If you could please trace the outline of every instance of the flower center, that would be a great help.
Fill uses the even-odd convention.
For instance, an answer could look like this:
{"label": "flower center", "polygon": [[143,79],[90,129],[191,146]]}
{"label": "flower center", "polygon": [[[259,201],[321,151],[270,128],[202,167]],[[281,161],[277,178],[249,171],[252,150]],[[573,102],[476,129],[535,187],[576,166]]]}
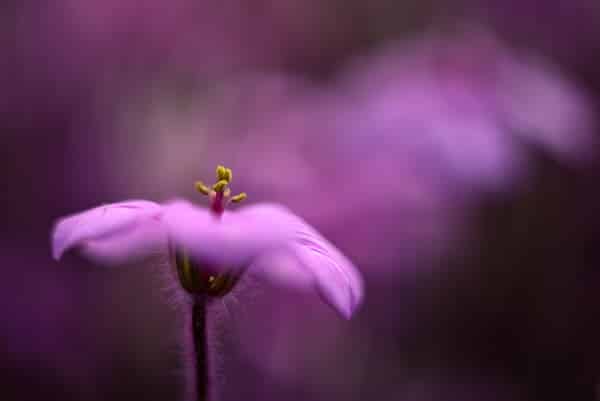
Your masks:
{"label": "flower center", "polygon": [[[189,293],[198,295],[205,294],[212,296],[222,296],[228,293],[234,286],[240,277],[239,273],[232,272],[226,273],[213,273],[211,270],[191,259],[185,249],[175,249],[175,264],[179,280],[183,288]],[[200,180],[195,183],[197,191],[210,197],[210,210],[219,218],[224,213],[225,207],[229,202],[238,203],[242,201],[247,197],[246,193],[241,193],[232,197],[229,185],[232,180],[232,170],[223,166],[217,166],[216,173],[217,182],[211,187],[204,185]]]}
{"label": "flower center", "polygon": [[235,196],[231,196],[231,190],[228,188],[232,180],[232,170],[223,166],[219,165],[216,170],[216,174],[217,182],[211,187],[206,186],[203,182],[198,181],[194,184],[197,191],[210,197],[210,209],[216,216],[221,216],[224,211],[226,205],[231,202],[234,203],[238,203],[246,199],[247,194],[243,192]]}

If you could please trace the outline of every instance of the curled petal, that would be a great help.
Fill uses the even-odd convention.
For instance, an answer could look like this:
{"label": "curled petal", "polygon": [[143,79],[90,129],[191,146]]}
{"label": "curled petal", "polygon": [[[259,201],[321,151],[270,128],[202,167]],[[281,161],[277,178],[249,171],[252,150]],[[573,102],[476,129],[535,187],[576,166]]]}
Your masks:
{"label": "curled petal", "polygon": [[220,219],[207,210],[197,208],[187,202],[175,202],[165,207],[163,221],[170,237],[177,245],[185,248],[192,256],[216,268],[230,271],[234,268],[242,269],[248,266],[255,272],[282,284],[307,289],[316,289],[323,299],[345,317],[350,317],[362,300],[363,290],[362,279],[355,266],[314,229],[301,219],[283,207],[272,204],[255,205],[244,208],[237,212],[225,212]]}
{"label": "curled petal", "polygon": [[[289,234],[286,238],[286,243],[272,251],[281,254],[284,250],[289,252],[289,256],[294,258],[297,264],[262,264],[262,270],[271,277],[275,274],[282,278],[282,267],[288,273],[285,280],[295,279],[297,285],[309,284],[318,291],[323,300],[333,307],[346,318],[350,318],[362,301],[363,295],[363,283],[362,278],[356,267],[334,246],[303,220],[282,207],[271,205],[258,206],[263,210],[251,210],[246,213],[264,213],[269,215],[268,223],[272,225],[287,227]],[[301,278],[297,271],[300,267],[311,279]]]}
{"label": "curled petal", "polygon": [[84,255],[97,262],[105,264],[119,264],[141,258],[158,250],[166,244],[166,236],[160,222],[161,206],[153,202],[137,200],[133,200],[100,206],[59,220],[55,226],[52,235],[52,252],[55,259],[60,259],[65,252],[74,248],[79,248]]}

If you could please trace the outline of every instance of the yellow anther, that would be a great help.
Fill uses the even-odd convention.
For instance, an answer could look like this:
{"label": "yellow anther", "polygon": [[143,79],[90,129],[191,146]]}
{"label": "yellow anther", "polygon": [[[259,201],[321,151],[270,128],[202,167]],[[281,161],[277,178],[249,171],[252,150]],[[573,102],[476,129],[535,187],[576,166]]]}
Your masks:
{"label": "yellow anther", "polygon": [[232,197],[231,200],[231,202],[236,203],[242,202],[243,200],[247,198],[247,194],[243,192],[244,193],[241,193]]}
{"label": "yellow anther", "polygon": [[216,183],[212,187],[214,191],[218,192],[222,192],[228,184],[229,183],[225,180],[224,179],[220,180]]}
{"label": "yellow anther", "polygon": [[211,189],[209,188],[200,181],[197,181],[195,184],[195,189],[199,192],[205,195],[209,195],[211,191]]}
{"label": "yellow anther", "polygon": [[[195,182],[195,186],[196,190],[201,193],[209,196],[212,208],[218,213],[222,213],[223,206],[229,202],[238,203],[247,198],[247,193],[241,193],[231,198],[231,191],[229,187],[233,176],[231,169],[219,164],[216,169],[217,182],[210,188],[200,181]],[[219,202],[218,206],[215,202]]]}
{"label": "yellow anther", "polygon": [[225,180],[226,178],[226,173],[227,169],[223,166],[222,165],[218,165],[216,169],[216,174],[217,180]]}
{"label": "yellow anther", "polygon": [[218,165],[216,171],[216,175],[218,180],[224,180],[228,182],[228,183],[231,182],[232,178],[232,170],[221,165]]}

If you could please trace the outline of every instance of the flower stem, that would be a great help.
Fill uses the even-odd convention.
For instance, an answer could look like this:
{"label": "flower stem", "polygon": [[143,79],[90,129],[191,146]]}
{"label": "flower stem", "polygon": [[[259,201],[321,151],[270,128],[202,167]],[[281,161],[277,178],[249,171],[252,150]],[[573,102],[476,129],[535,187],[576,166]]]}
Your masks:
{"label": "flower stem", "polygon": [[209,401],[209,371],[207,349],[206,300],[202,297],[199,297],[193,301],[192,312],[192,331],[194,347],[194,353],[196,372],[196,387],[197,401]]}

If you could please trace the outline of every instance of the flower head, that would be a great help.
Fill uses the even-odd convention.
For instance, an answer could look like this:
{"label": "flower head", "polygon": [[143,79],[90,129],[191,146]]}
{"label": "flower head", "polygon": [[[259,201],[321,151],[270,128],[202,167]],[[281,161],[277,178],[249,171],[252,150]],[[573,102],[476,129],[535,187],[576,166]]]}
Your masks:
{"label": "flower head", "polygon": [[68,250],[77,249],[85,256],[99,263],[112,265],[146,257],[157,252],[168,255],[172,265],[176,268],[181,285],[188,293],[221,296],[227,293],[246,270],[250,269],[279,283],[304,289],[316,289],[322,298],[348,319],[362,300],[363,288],[362,279],[355,266],[338,250],[307,223],[284,207],[276,204],[260,204],[244,207],[237,211],[226,211],[225,207],[229,202],[238,203],[247,197],[244,193],[232,196],[229,188],[232,178],[232,171],[220,165],[217,169],[217,182],[210,188],[200,182],[195,183],[197,190],[210,198],[210,208],[200,208],[186,201],[176,200],[162,205],[149,201],[133,200],[104,205],[60,219],[55,226],[52,235],[52,249],[54,258],[58,260]]}

